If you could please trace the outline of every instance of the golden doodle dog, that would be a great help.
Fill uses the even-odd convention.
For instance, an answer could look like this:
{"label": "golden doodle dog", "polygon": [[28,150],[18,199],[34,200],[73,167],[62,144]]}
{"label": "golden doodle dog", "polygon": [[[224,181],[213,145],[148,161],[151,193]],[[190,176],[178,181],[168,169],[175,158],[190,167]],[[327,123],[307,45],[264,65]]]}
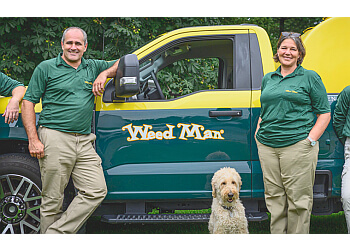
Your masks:
{"label": "golden doodle dog", "polygon": [[242,183],[241,178],[237,171],[232,168],[225,167],[217,171],[214,175],[211,182],[212,186],[212,192],[213,200],[211,210],[211,214],[208,227],[210,233],[215,234],[244,234],[248,233],[248,223],[245,214],[245,209],[239,198],[239,194]]}

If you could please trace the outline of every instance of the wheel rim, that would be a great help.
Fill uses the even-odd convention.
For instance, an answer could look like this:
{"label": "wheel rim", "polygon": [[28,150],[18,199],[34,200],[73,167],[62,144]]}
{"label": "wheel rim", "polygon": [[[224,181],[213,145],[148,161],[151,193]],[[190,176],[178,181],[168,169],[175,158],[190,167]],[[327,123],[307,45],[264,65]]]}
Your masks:
{"label": "wheel rim", "polygon": [[41,192],[40,188],[31,180],[23,176],[12,174],[0,175],[0,232],[3,234],[18,234],[39,233],[40,227],[40,216]]}

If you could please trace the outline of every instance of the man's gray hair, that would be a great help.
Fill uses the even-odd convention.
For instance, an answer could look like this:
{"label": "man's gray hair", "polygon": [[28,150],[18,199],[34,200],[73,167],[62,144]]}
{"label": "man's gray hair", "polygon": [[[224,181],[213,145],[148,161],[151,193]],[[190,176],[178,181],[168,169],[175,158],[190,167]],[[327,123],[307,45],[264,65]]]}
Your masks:
{"label": "man's gray hair", "polygon": [[82,29],[78,27],[71,27],[67,28],[63,33],[62,38],[61,42],[62,41],[63,44],[64,42],[66,33],[70,30],[72,29],[76,29],[80,30],[83,34],[84,45],[88,44],[87,43],[87,36],[86,32]]}

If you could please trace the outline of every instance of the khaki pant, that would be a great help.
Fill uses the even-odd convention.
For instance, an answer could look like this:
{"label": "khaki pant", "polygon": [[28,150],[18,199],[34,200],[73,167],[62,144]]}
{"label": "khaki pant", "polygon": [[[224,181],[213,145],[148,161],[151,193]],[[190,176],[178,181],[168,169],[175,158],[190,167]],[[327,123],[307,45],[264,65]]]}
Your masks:
{"label": "khaki pant", "polygon": [[311,146],[309,140],[305,139],[291,146],[280,148],[274,148],[266,146],[257,141],[259,157],[263,174],[265,193],[265,199],[267,207],[271,215],[271,226],[270,224],[271,233],[302,233],[304,234],[309,233],[310,219],[313,202],[313,188],[319,148],[318,142],[314,147]]}
{"label": "khaki pant", "polygon": [[344,158],[345,160],[341,177],[342,178],[341,191],[341,198],[343,206],[343,208],[346,220],[348,232],[350,235],[350,138],[348,137],[347,137],[345,142],[344,153]]}
{"label": "khaki pant", "polygon": [[[45,156],[39,162],[41,171],[42,187],[42,203],[40,209],[41,229],[41,233],[76,233],[93,212],[103,200],[107,193],[105,181],[100,158],[95,151],[92,144],[96,137],[94,134],[84,135],[76,135],[49,129],[41,126],[38,131],[39,138],[45,147]],[[72,176],[73,183],[78,193],[64,213],[62,211],[62,207],[64,194],[64,190],[68,183],[70,176]]]}

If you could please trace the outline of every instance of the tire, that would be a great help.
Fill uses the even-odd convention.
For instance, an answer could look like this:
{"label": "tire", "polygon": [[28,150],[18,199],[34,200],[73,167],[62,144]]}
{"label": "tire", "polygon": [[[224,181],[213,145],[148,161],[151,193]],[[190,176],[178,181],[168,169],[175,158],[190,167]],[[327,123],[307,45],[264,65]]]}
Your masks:
{"label": "tire", "polygon": [[41,183],[40,168],[37,160],[29,155],[12,153],[10,154],[5,154],[0,156],[0,232],[3,234],[31,234],[40,232],[40,210],[39,210],[41,202]]}

